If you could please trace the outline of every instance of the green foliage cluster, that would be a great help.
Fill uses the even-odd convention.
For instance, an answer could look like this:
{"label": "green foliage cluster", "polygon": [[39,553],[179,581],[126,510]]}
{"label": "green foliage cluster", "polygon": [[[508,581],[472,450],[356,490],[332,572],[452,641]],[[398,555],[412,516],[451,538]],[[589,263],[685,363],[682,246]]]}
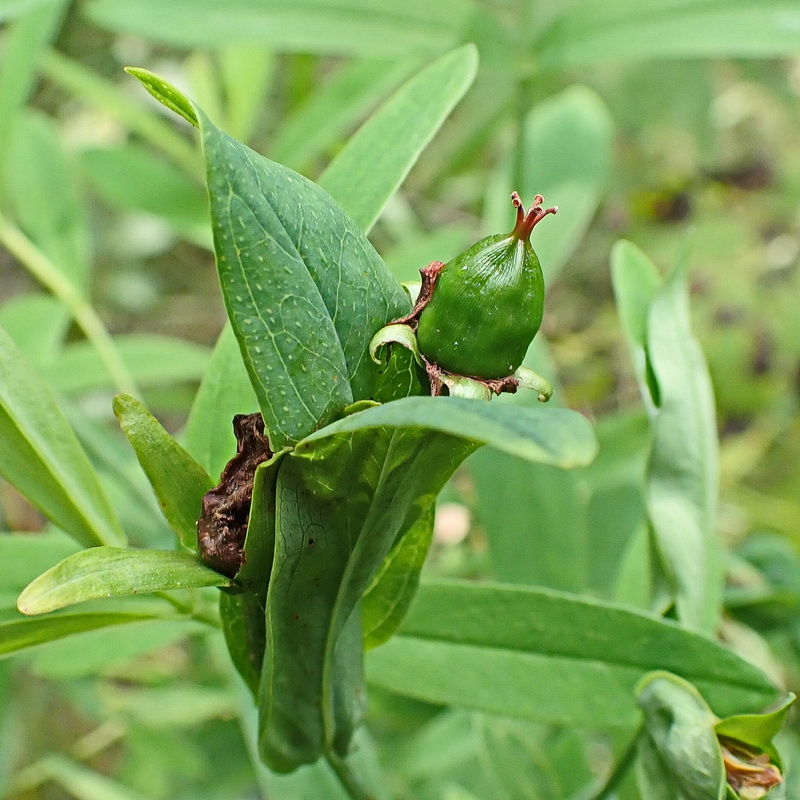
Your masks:
{"label": "green foliage cluster", "polygon": [[[326,0],[202,2],[0,0],[0,239],[11,298],[0,305],[0,555],[0,656],[0,740],[0,794],[41,797],[54,786],[75,798],[442,798],[598,798],[685,800],[792,796],[800,741],[787,722],[800,656],[796,639],[800,562],[794,544],[797,503],[763,490],[777,448],[795,443],[795,394],[783,392],[778,370],[736,392],[741,350],[732,334],[709,335],[700,292],[698,325],[690,318],[694,253],[726,254],[714,241],[737,227],[714,190],[689,186],[691,154],[669,154],[679,178],[626,163],[625,140],[649,124],[688,128],[681,145],[701,146],[700,114],[670,106],[699,93],[663,83],[710,58],[749,58],[750,86],[772,86],[799,49],[800,9],[785,0],[576,0],[568,2]],[[409,353],[396,347],[387,366],[369,358],[375,332],[411,308],[400,282],[433,259],[446,261],[480,236],[458,216],[480,206],[485,233],[511,229],[510,190],[561,206],[532,240],[551,290],[543,330],[524,360],[556,384],[549,406],[522,392],[490,401],[429,395]],[[243,562],[233,578],[209,569],[196,553],[200,503],[235,450],[231,418],[261,411],[274,455],[257,468]],[[596,306],[572,332],[592,359],[598,330],[628,347],[615,366],[634,390],[610,400],[570,374],[570,331],[557,322],[589,307],[599,279],[586,273],[609,259],[615,313]],[[155,303],[141,264],[159,264],[179,287],[184,281],[212,348],[147,321]],[[145,68],[127,70],[196,132],[182,129],[121,74],[118,61],[131,60],[189,81],[186,94]],[[788,234],[772,235],[773,271],[790,291],[797,289]],[[715,163],[717,187],[769,179],[751,152],[743,170]],[[719,498],[741,502],[757,523],[732,534]],[[792,323],[776,312],[782,361],[798,364]],[[467,540],[446,546],[447,513],[474,516]],[[670,225],[692,200],[699,222],[693,246]],[[627,226],[607,221],[624,180],[632,200]],[[673,265],[665,274],[631,241],[612,242],[621,228]],[[202,287],[214,254],[224,306]],[[664,108],[626,104],[655,90],[664,95]],[[44,715],[57,718],[70,746],[49,735]],[[595,427],[566,405],[597,409]],[[790,170],[779,198],[794,198]],[[760,413],[731,439],[740,417]],[[796,485],[789,467],[777,492]],[[764,510],[771,498],[787,512]]]}

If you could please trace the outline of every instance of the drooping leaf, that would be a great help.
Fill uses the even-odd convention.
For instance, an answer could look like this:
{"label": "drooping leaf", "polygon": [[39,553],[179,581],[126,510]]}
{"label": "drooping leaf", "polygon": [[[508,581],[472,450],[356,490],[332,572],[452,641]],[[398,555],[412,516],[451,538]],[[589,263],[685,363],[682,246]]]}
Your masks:
{"label": "drooping leaf", "polygon": [[427,53],[439,51],[455,44],[460,31],[466,25],[471,13],[471,5],[463,0],[445,0],[432,4],[419,0],[410,0],[400,6],[389,7],[381,0],[315,0],[301,4],[279,0],[174,0],[166,7],[152,0],[145,0],[135,11],[121,0],[94,0],[85,11],[93,23],[115,31],[131,33],[151,39],[181,46],[204,47],[240,42],[255,42],[278,51],[349,55],[367,55],[384,58],[410,53]]}
{"label": "drooping leaf", "polygon": [[602,603],[550,590],[453,582],[423,583],[397,636],[367,654],[368,681],[403,695],[515,717],[582,728],[635,728],[640,717],[632,690],[644,674],[654,669],[667,669],[695,683],[718,714],[759,710],[780,696],[763,673],[718,643],[657,617],[612,604]]}
{"label": "drooping leaf", "polygon": [[18,609],[26,615],[42,614],[87,600],[176,589],[231,585],[229,579],[203,565],[195,554],[174,551],[140,550],[111,547],[93,547],[70,556],[34,580],[18,597]]}
{"label": "drooping leaf", "polygon": [[531,408],[454,397],[409,397],[351,414],[306,437],[303,444],[326,438],[336,434],[389,426],[414,429],[430,429],[494,448],[527,460],[567,467],[581,466],[591,462],[596,452],[596,440],[587,418],[571,410],[540,405]]}
{"label": "drooping leaf", "polygon": [[257,697],[266,640],[265,610],[267,589],[275,550],[276,502],[276,485],[279,465],[285,453],[281,452],[257,467],[254,480],[251,507],[244,546],[244,560],[235,578],[240,589],[236,594],[223,592],[220,596],[220,614],[226,642],[234,664],[253,695]]}
{"label": "drooping leaf", "polygon": [[104,494],[94,470],[46,385],[27,365],[23,356],[4,331],[0,330],[0,474],[22,493],[56,524],[84,545],[117,544],[124,542],[124,535]]}
{"label": "drooping leaf", "polygon": [[191,551],[197,548],[197,521],[201,514],[203,497],[215,484],[206,471],[167,432],[139,400],[125,395],[118,395],[114,401],[114,411],[126,436],[131,444],[159,502],[160,507],[182,545]]}
{"label": "drooping leaf", "polygon": [[[339,153],[320,178],[320,185],[338,201],[363,231],[369,231],[389,198],[401,184],[415,162],[474,79],[478,64],[478,54],[474,45],[467,45],[440,57],[408,81],[380,108],[370,118]],[[394,142],[392,147],[386,147],[387,140]]]}
{"label": "drooping leaf", "polygon": [[800,25],[800,11],[792,0],[763,0],[756,5],[745,0],[647,0],[590,0],[566,7],[537,44],[537,55],[543,68],[550,69],[590,65],[598,62],[697,57],[773,57],[797,53],[797,30]]}

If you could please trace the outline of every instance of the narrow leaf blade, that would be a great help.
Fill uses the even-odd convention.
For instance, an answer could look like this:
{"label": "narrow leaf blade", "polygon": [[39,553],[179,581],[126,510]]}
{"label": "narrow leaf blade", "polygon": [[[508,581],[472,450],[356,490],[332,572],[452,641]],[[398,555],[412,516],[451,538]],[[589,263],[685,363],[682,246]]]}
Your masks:
{"label": "narrow leaf blade", "polygon": [[0,474],[36,505],[57,525],[84,545],[121,544],[125,537],[102,489],[96,474],[82,448],[47,387],[27,365],[24,358],[5,332],[0,329]]}
{"label": "narrow leaf blade", "polygon": [[203,496],[213,487],[214,483],[208,474],[167,432],[139,401],[126,395],[118,395],[114,401],[114,411],[126,436],[131,444],[159,502],[160,507],[182,545],[188,549],[195,550],[197,545],[197,534],[196,523],[201,513]]}
{"label": "narrow leaf blade", "polygon": [[231,585],[229,579],[204,566],[195,555],[176,551],[138,550],[110,547],[97,547],[87,549],[68,557],[33,581],[18,598],[18,608],[23,614],[32,615],[45,613],[88,600],[167,590]]}
{"label": "narrow leaf blade", "polygon": [[[349,141],[320,178],[320,185],[329,191],[364,231],[369,231],[388,200],[401,184],[421,153],[474,80],[478,64],[478,53],[474,45],[466,45],[437,59],[402,86],[362,127]],[[393,141],[393,147],[386,147],[387,141]]]}

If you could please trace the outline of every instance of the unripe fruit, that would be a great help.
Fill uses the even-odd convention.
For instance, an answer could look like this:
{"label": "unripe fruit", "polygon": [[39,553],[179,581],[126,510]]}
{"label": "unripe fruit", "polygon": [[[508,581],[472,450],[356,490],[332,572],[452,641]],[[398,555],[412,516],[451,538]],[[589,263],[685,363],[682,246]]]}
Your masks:
{"label": "unripe fruit", "polygon": [[529,241],[532,229],[545,215],[556,212],[556,208],[541,209],[543,198],[537,195],[530,210],[526,214],[519,196],[514,192],[512,199],[517,211],[516,225],[510,234],[488,236],[445,265],[438,274],[428,302],[419,314],[417,332],[419,349],[425,359],[448,373],[490,380],[506,378],[517,370],[541,324],[544,299],[544,284],[539,260]]}

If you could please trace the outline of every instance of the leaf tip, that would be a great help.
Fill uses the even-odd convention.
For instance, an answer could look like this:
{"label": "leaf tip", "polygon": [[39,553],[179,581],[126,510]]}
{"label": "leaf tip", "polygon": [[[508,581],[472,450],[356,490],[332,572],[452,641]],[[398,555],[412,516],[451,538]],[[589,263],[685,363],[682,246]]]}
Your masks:
{"label": "leaf tip", "polygon": [[166,107],[182,117],[194,127],[199,127],[199,122],[197,114],[191,101],[178,89],[154,73],[143,68],[127,66],[123,70],[137,79],[152,96]]}

